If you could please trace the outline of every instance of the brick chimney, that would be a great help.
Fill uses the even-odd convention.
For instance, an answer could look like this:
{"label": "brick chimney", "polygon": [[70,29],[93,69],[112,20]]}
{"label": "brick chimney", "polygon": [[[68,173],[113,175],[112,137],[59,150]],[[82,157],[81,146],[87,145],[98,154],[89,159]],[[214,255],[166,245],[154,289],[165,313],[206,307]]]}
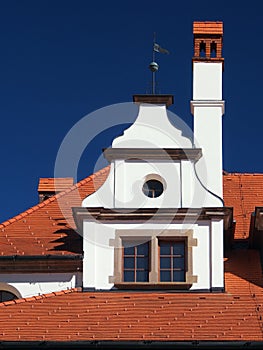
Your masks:
{"label": "brick chimney", "polygon": [[194,117],[194,136],[197,147],[202,148],[203,157],[197,162],[196,166],[197,172],[202,182],[214,195],[207,196],[204,206],[219,206],[220,202],[216,196],[223,197],[222,184],[222,116],[224,113],[224,101],[222,98],[222,84],[224,59],[222,58],[223,22],[206,22],[193,22],[194,45],[193,68],[193,99],[191,102],[191,111]]}
{"label": "brick chimney", "polygon": [[38,189],[39,199],[39,203],[40,203],[54,195],[65,190],[73,185],[73,178],[40,178],[39,181]]}
{"label": "brick chimney", "polygon": [[222,57],[223,32],[223,22],[218,21],[216,22],[207,21],[203,22],[193,22],[194,48],[194,53],[193,62],[212,61],[225,61]]}

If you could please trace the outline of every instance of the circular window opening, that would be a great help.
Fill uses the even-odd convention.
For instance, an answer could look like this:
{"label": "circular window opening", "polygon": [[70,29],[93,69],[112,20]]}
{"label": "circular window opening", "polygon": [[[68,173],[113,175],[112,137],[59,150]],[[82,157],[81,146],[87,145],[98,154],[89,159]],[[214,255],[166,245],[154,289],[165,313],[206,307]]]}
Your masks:
{"label": "circular window opening", "polygon": [[163,185],[160,181],[156,180],[149,180],[145,182],[142,189],[143,192],[147,197],[154,198],[158,197],[163,193],[164,189]]}

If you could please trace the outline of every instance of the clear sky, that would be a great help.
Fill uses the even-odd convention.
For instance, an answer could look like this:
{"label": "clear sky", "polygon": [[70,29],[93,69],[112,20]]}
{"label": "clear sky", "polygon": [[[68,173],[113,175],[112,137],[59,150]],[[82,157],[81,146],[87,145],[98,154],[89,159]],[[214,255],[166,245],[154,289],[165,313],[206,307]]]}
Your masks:
{"label": "clear sky", "polygon": [[[107,105],[132,101],[132,94],[147,92],[151,77],[148,68],[151,59],[153,32],[157,32],[157,43],[171,51],[170,55],[158,55],[159,70],[158,74],[159,92],[173,94],[176,103],[170,109],[178,115],[191,127],[192,121],[189,105],[192,95],[192,69],[191,60],[193,52],[192,22],[196,20],[220,20],[224,22],[223,54],[225,61],[223,96],[226,101],[226,111],[223,118],[224,170],[231,172],[263,172],[262,151],[262,130],[263,126],[262,105],[262,59],[263,55],[262,38],[262,6],[260,1],[241,2],[237,1],[157,1],[137,1],[33,0],[2,0],[0,4],[0,43],[1,47],[0,62],[0,104],[1,126],[0,151],[1,158],[0,185],[1,198],[0,221],[5,220],[27,209],[38,202],[37,187],[39,177],[53,177],[55,160],[60,144],[73,125],[86,115]],[[83,158],[78,174],[78,180],[93,172],[93,165],[101,149],[109,145],[113,136],[121,132],[119,128],[113,128],[95,141],[87,154]]]}

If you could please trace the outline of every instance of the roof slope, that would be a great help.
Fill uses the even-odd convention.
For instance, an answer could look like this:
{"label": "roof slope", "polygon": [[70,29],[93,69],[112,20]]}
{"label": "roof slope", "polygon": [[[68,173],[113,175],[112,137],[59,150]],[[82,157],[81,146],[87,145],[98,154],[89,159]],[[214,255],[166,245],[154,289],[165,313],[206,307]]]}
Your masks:
{"label": "roof slope", "polygon": [[[83,199],[102,185],[106,179],[109,172],[109,167],[107,167],[86,178],[62,192],[29,209],[17,216],[0,224],[0,255],[4,256],[13,255],[71,255],[82,253],[82,238],[74,231],[75,225],[72,215],[71,207],[80,206]],[[235,238],[247,238],[249,233],[250,217],[256,206],[263,206],[263,198],[262,194],[263,182],[263,174],[234,174],[223,175],[224,192],[225,206],[234,207],[234,216],[236,223]],[[63,212],[60,206],[63,201]]]}
{"label": "roof slope", "polygon": [[262,321],[263,311],[262,307],[263,297],[262,280],[259,275],[260,267],[258,251],[249,251],[247,255],[242,251],[233,251],[226,263],[225,277],[227,293],[206,293],[122,292],[87,292],[81,293],[76,290],[51,294],[7,302],[0,304],[0,340],[17,341],[28,341],[41,340],[50,341],[105,340],[161,340],[165,341],[186,340],[251,340],[255,341],[263,339]]}
{"label": "roof slope", "polygon": [[108,174],[108,168],[105,168],[70,187],[66,190],[50,198],[18,215],[11,219],[6,221],[0,225],[0,255],[4,256],[11,255],[51,255],[82,254],[82,238],[74,231],[75,225],[72,215],[72,206],[81,206],[81,201],[88,195],[94,192],[95,188],[100,187],[104,182]]}

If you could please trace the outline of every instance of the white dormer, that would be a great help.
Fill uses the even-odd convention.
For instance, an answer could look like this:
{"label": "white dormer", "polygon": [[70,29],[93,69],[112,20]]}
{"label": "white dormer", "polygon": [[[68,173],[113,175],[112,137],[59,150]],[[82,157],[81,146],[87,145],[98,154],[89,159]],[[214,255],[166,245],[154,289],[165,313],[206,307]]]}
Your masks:
{"label": "white dormer", "polygon": [[[114,140],[111,148],[105,150],[104,154],[110,163],[110,173],[104,185],[95,193],[84,199],[81,208],[73,208],[76,223],[83,236],[84,259],[83,264],[83,287],[89,289],[162,289],[212,291],[224,289],[223,241],[224,229],[228,229],[232,211],[222,205],[222,115],[223,109],[221,76],[223,61],[221,56],[222,42],[222,27],[220,22],[202,22],[194,25],[195,43],[195,54],[193,59],[194,75],[193,99],[191,105],[194,116],[194,142],[183,136],[182,130],[172,125],[168,120],[166,108],[173,102],[172,95],[134,95],[134,102],[139,104],[139,112],[136,121],[122,135]],[[205,57],[200,57],[200,50],[205,47]],[[216,50],[216,58],[211,57],[211,49]]]}

